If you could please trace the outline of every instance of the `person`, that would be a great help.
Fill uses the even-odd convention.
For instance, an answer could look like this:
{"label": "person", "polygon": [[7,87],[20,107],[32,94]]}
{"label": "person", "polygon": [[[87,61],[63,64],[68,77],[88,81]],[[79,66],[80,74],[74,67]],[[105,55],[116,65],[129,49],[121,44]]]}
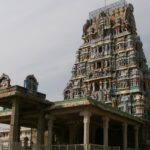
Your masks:
{"label": "person", "polygon": [[28,141],[29,141],[28,137],[25,137],[24,140],[24,149],[22,150],[30,150],[29,146],[28,145]]}

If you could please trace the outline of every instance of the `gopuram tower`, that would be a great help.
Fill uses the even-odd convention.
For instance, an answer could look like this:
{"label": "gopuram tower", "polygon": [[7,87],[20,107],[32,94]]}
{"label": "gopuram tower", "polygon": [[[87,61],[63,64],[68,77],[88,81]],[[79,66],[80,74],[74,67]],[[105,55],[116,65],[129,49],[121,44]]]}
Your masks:
{"label": "gopuram tower", "polygon": [[140,117],[147,117],[149,112],[150,94],[150,73],[145,56],[143,51],[142,44],[141,40],[137,33],[136,25],[133,13],[134,9],[132,5],[133,4],[129,4],[125,1],[120,1],[94,11],[90,12],[89,18],[83,27],[83,33],[82,38],[84,42],[76,52],[76,60],[74,65],[73,65],[71,78],[64,91],[64,100],[73,99],[85,97],[89,97],[97,101],[107,104],[120,110],[134,115]]}

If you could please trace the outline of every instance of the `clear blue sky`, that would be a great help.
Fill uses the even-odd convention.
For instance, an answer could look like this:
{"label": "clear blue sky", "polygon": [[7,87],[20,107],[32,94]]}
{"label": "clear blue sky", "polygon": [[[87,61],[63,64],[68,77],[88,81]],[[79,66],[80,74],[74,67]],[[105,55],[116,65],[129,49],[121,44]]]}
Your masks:
{"label": "clear blue sky", "polygon": [[[0,48],[1,52],[0,65],[0,74],[5,73],[9,75],[12,81],[12,86],[17,84],[22,85],[26,75],[30,74],[34,74],[39,82],[39,91],[46,93],[49,100],[59,100],[63,99],[62,94],[63,90],[71,75],[71,69],[74,63],[76,51],[82,43],[81,37],[82,33],[82,27],[88,17],[90,11],[104,6],[104,0],[21,0],[7,0],[3,1],[0,1]],[[150,0],[129,0],[127,1],[133,3],[135,8],[135,12],[134,12],[137,25],[138,32],[143,42],[144,46],[144,50],[149,63],[150,65],[150,54],[149,50],[150,44],[149,40],[150,38],[150,22],[149,18]],[[117,0],[107,0],[108,5],[109,4]]]}

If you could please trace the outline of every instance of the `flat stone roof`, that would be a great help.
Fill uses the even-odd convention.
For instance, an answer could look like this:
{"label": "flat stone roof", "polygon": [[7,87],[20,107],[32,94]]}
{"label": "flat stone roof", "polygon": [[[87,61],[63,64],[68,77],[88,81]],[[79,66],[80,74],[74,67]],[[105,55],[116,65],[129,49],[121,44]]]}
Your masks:
{"label": "flat stone roof", "polygon": [[[132,121],[137,122],[142,124],[143,122],[143,120],[139,118],[125,112],[121,111],[116,108],[114,108],[103,103],[99,101],[93,100],[92,99],[88,97],[84,97],[84,98],[73,99],[67,100],[57,101],[50,104],[52,105],[46,105],[45,110],[46,114],[48,114],[48,111],[63,110],[68,109],[66,108],[70,108],[74,109],[72,108],[91,106],[95,108],[97,108],[107,113],[108,113],[121,117],[128,119],[130,119]],[[11,109],[7,109],[3,111],[0,111],[0,117],[4,117],[11,116]]]}
{"label": "flat stone roof", "polygon": [[90,105],[101,109],[102,110],[112,113],[116,115],[131,119],[132,120],[137,121],[135,122],[143,123],[143,121],[141,119],[130,114],[119,110],[116,108],[112,108],[114,107],[108,106],[108,105],[98,101],[94,100],[92,100],[92,99],[88,97],[84,97],[84,98],[73,99],[60,101],[54,102],[54,104],[46,109],[47,110],[62,109],[81,106],[90,106]]}
{"label": "flat stone roof", "polygon": [[6,108],[10,108],[6,106],[10,105],[9,104],[9,100],[10,102],[11,98],[16,97],[20,98],[20,101],[24,100],[27,103],[32,103],[32,102],[36,103],[40,105],[40,104],[47,105],[51,105],[51,102],[47,100],[46,99],[46,94],[45,94],[38,92],[33,92],[23,87],[16,85],[14,86],[12,86],[4,89],[0,89],[0,106],[2,106],[3,108],[4,104]]}
{"label": "flat stone roof", "polygon": [[0,89],[0,99],[2,95],[2,94],[7,93],[9,93],[8,96],[10,93],[11,92],[17,92],[15,93],[19,92],[26,93],[28,95],[34,95],[42,99],[45,99],[46,95],[42,93],[38,92],[31,92],[27,89],[23,87],[16,85],[14,86],[12,86],[8,88]]}

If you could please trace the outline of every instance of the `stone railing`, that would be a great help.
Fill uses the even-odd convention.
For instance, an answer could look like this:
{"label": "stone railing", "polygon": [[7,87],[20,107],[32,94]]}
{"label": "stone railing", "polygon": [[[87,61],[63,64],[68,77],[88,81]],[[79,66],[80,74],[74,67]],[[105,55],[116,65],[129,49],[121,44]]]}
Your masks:
{"label": "stone railing", "polygon": [[[89,145],[78,144],[66,145],[59,145],[45,146],[39,145],[25,146],[21,146],[21,144],[19,143],[12,143],[8,145],[2,145],[1,143],[0,148],[0,150],[104,150],[104,146],[102,145],[89,144]],[[120,147],[109,147],[108,150],[120,150]]]}
{"label": "stone railing", "polygon": [[0,150],[84,150],[84,145],[78,145],[80,144],[76,145],[57,145],[47,146],[39,145],[25,146],[21,146],[21,144],[19,143],[12,143],[14,144],[4,145],[0,145]]}
{"label": "stone railing", "polygon": [[136,150],[133,148],[129,148],[126,150]]}
{"label": "stone railing", "polygon": [[103,150],[103,145],[99,145],[91,144],[88,146],[88,150]]}
{"label": "stone railing", "polygon": [[109,147],[108,150],[120,150],[120,147],[118,146],[111,146],[113,147]]}

